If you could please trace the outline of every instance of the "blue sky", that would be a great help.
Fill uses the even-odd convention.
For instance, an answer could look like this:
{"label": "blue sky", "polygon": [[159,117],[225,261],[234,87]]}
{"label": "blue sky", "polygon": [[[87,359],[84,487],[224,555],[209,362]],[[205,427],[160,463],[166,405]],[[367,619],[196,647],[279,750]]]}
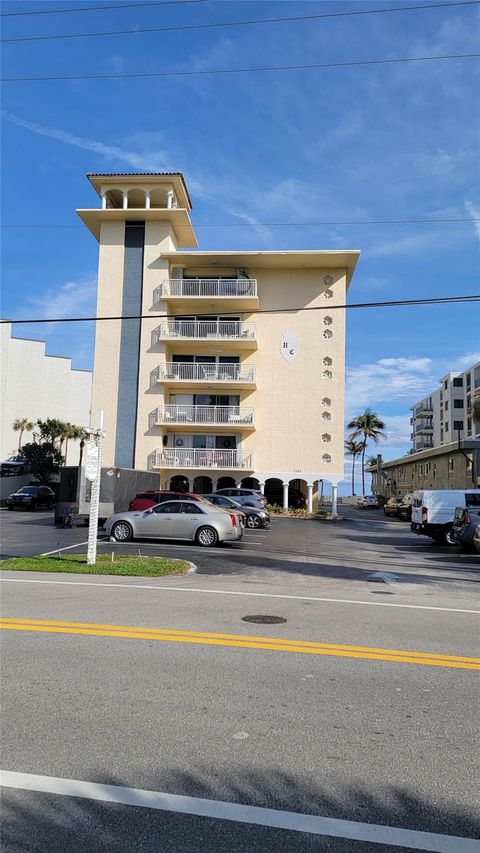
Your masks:
{"label": "blue sky", "polygon": [[[474,293],[477,289],[480,203],[478,163],[478,64],[474,59],[439,62],[227,76],[5,84],[3,92],[3,224],[79,224],[73,209],[99,204],[84,174],[89,171],[183,170],[193,199],[193,223],[242,224],[238,227],[197,227],[200,249],[319,249],[361,248],[362,256],[350,290],[350,302]],[[438,9],[272,25],[4,45],[3,75],[7,76],[227,68],[477,52],[478,14],[476,6]],[[472,306],[433,306],[349,311],[347,358],[347,416],[352,416],[369,404],[387,421],[388,441],[381,451],[391,458],[409,449],[409,405],[436,386],[438,378],[449,369],[463,369],[478,356],[478,311]],[[97,243],[83,228],[3,228],[3,317],[47,317],[94,313]],[[254,2],[207,2],[198,4],[5,19],[3,37],[197,23],[389,7],[400,3]],[[71,355],[75,367],[92,367],[93,326],[43,326],[14,328],[18,335],[46,338],[50,354]],[[353,226],[266,227],[255,223],[358,219],[368,220],[473,217],[468,223]],[[4,3],[3,12],[39,9],[38,3]]]}

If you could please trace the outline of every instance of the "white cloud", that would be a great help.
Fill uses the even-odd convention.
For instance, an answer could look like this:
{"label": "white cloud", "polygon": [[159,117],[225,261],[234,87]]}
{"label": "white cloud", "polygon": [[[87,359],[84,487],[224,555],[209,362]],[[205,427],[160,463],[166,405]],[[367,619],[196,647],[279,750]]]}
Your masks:
{"label": "white cloud", "polygon": [[[110,160],[124,163],[132,168],[147,171],[161,171],[166,169],[168,165],[168,156],[166,152],[160,149],[155,145],[154,150],[138,151],[138,145],[132,150],[111,145],[95,140],[81,137],[59,129],[45,127],[34,122],[30,122],[4,110],[1,116],[8,122],[31,131],[39,135],[56,140],[75,147],[95,152]],[[142,136],[145,142],[145,135]]]}
{"label": "white cloud", "polygon": [[475,351],[462,356],[455,360],[453,369],[459,368],[462,372],[477,363],[480,359],[480,351]]}
{"label": "white cloud", "polygon": [[382,358],[376,362],[363,364],[353,368],[347,368],[346,383],[346,396],[347,418],[353,417],[362,408],[388,402],[404,402],[409,406],[438,384],[432,369],[432,362],[431,358],[401,357],[399,358]]}
{"label": "white cloud", "polygon": [[36,311],[36,317],[48,319],[55,319],[95,314],[95,307],[97,283],[95,276],[89,276],[77,281],[69,281],[58,287],[52,287],[45,291],[41,297],[29,297],[29,312],[31,315],[33,307]]}
{"label": "white cloud", "polygon": [[480,241],[480,207],[476,206],[472,201],[466,199],[465,204],[465,208],[467,212],[472,216],[473,224],[476,235]]}

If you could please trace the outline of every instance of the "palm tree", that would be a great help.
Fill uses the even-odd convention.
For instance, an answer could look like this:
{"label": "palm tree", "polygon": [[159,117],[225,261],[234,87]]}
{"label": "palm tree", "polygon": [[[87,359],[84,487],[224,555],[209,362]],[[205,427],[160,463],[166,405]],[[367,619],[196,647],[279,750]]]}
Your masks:
{"label": "palm tree", "polygon": [[347,426],[347,428],[353,430],[351,437],[352,440],[358,439],[361,435],[363,437],[362,446],[362,493],[365,497],[365,453],[368,441],[370,440],[377,444],[379,440],[386,436],[383,432],[385,424],[370,408],[366,408],[364,412],[352,420]]}
{"label": "palm tree", "polygon": [[33,430],[34,424],[26,418],[19,418],[14,421],[13,426],[13,430],[20,433],[19,438],[18,447],[18,451],[20,451],[22,444],[22,439],[24,431],[30,432]]}
{"label": "palm tree", "polygon": [[361,453],[364,444],[360,441],[356,441],[351,437],[344,442],[346,455],[353,456],[352,473],[352,496],[355,496],[355,466],[356,456]]}
{"label": "palm tree", "polygon": [[[87,431],[82,427],[68,422],[64,424],[64,428],[60,438],[60,449],[62,450],[63,443],[65,442],[65,449],[64,453],[65,461],[67,460],[68,446],[69,440],[84,440],[87,436]],[[83,446],[81,443],[80,448],[80,465],[83,452]]]}

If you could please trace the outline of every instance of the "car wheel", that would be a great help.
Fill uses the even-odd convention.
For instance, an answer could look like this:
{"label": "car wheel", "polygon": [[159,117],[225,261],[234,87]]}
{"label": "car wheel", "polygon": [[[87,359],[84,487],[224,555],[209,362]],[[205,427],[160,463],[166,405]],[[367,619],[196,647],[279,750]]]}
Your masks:
{"label": "car wheel", "polygon": [[256,514],[252,514],[247,516],[246,523],[247,527],[253,529],[259,529],[262,525],[262,520],[260,516]]}
{"label": "car wheel", "polygon": [[442,539],[443,543],[449,546],[454,546],[458,544],[455,538],[454,540],[451,526],[447,526],[444,530]]}
{"label": "car wheel", "polygon": [[127,522],[123,521],[119,521],[114,524],[111,531],[111,534],[116,541],[123,542],[130,541],[133,537],[133,531],[131,525]]}
{"label": "car wheel", "polygon": [[215,529],[211,527],[202,527],[197,531],[196,538],[196,543],[203,547],[211,547],[217,544],[218,540],[218,535]]}

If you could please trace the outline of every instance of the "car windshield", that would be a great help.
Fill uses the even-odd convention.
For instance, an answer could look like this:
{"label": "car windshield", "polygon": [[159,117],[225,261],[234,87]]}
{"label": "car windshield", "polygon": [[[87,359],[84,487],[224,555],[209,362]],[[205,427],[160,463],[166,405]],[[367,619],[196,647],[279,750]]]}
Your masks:
{"label": "car windshield", "polygon": [[36,494],[36,487],[24,487],[20,489],[19,488],[18,494],[25,494],[32,495]]}

